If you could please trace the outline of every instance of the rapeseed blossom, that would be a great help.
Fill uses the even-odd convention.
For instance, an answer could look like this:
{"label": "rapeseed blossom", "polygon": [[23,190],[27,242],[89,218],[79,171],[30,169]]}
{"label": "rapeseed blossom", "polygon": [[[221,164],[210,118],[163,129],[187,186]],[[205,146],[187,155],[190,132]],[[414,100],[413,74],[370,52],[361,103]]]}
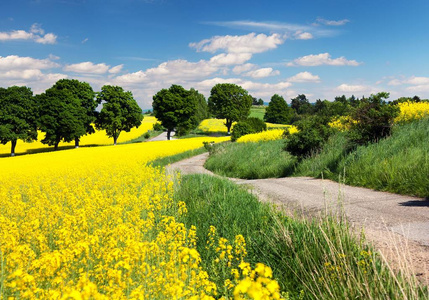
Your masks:
{"label": "rapeseed blossom", "polygon": [[[225,119],[206,119],[202,121],[198,127],[198,129],[204,132],[211,133],[221,132],[222,133],[227,133],[227,129],[225,125],[226,121]],[[290,126],[291,125],[278,124],[270,123],[266,123],[268,129],[273,128],[286,128]],[[233,127],[236,123],[235,121],[232,126]]]}
{"label": "rapeseed blossom", "polygon": [[427,117],[429,117],[429,102],[418,102],[406,101],[408,102],[399,103],[398,106],[400,108],[400,112],[399,115],[394,119],[395,123],[404,123],[420,119]]}
{"label": "rapeseed blossom", "polygon": [[[285,130],[283,129],[275,129],[271,130],[263,131],[262,132],[251,134],[245,135],[236,140],[238,143],[257,142],[263,141],[278,140],[283,138],[283,135]],[[295,133],[298,131],[296,127],[290,124],[287,128],[291,134]]]}
{"label": "rapeseed blossom", "polygon": [[[174,299],[182,298],[214,299],[219,290],[201,266],[201,258],[196,248],[196,226],[186,228],[181,220],[187,211],[185,202],[175,202],[173,196],[173,180],[161,170],[147,165],[153,159],[201,147],[203,141],[222,141],[229,138],[194,138],[186,140],[180,140],[77,149],[0,159],[0,234],[1,298],[46,299]],[[232,245],[218,237],[213,242],[213,246],[219,248],[218,255],[235,267],[246,255],[244,239],[239,235]],[[234,277],[232,289],[247,276],[240,272],[239,276]],[[271,291],[276,291],[275,284],[271,283]],[[263,288],[268,288],[268,284],[263,284]]]}

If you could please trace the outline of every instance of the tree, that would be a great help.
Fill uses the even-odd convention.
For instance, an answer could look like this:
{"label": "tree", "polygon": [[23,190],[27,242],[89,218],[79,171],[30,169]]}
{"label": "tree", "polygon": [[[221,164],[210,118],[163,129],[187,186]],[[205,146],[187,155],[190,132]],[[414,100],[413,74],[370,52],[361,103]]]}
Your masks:
{"label": "tree", "polygon": [[209,114],[207,102],[203,94],[199,93],[198,91],[191,87],[190,91],[191,97],[195,97],[196,107],[195,113],[192,120],[193,120],[193,128],[197,127],[202,120],[209,118]]}
{"label": "tree", "polygon": [[[79,120],[83,125],[85,129],[85,134],[91,134],[95,132],[93,125],[96,118],[96,109],[98,105],[95,99],[95,94],[92,88],[88,83],[79,81],[74,79],[62,79],[57,81],[54,87],[60,90],[65,89],[71,92],[71,94],[79,100],[80,105],[83,109],[81,114],[78,115]],[[80,137],[83,135],[77,135],[74,137],[75,143],[76,149],[79,145]]]}
{"label": "tree", "polygon": [[3,145],[11,141],[11,156],[15,156],[15,149],[18,139],[22,140],[26,142],[30,142],[37,139],[37,125],[36,121],[37,115],[34,97],[30,88],[23,86],[21,87],[13,86],[6,89],[0,87],[0,141]]}
{"label": "tree", "polygon": [[258,100],[258,104],[259,106],[263,106],[264,105],[264,101],[260,98]]}
{"label": "tree", "polygon": [[222,84],[216,84],[211,90],[211,94],[208,100],[209,111],[217,118],[221,119],[225,118],[226,122],[225,124],[229,134],[233,122],[243,120],[249,116],[252,103],[252,98],[244,88],[234,84],[224,83]]}
{"label": "tree", "polygon": [[296,113],[301,115],[304,114],[310,114],[312,111],[312,107],[308,100],[304,94],[301,94],[296,97],[291,99],[291,106],[295,111]]}
{"label": "tree", "polygon": [[267,122],[279,124],[289,124],[294,113],[292,108],[288,106],[288,105],[282,96],[276,94],[271,97],[271,100],[268,105],[265,112],[264,119]]}
{"label": "tree", "polygon": [[140,126],[143,119],[142,109],[138,105],[130,91],[124,91],[123,88],[118,86],[104,85],[101,90],[97,95],[97,102],[104,104],[95,122],[96,129],[105,129],[108,136],[114,138],[114,145],[116,145],[118,137],[122,131],[129,132],[134,127],[138,128]]}
{"label": "tree", "polygon": [[196,121],[195,120],[196,110],[198,101],[202,100],[196,91],[189,91],[178,85],[173,85],[168,89],[163,89],[153,96],[153,102],[152,104],[155,117],[161,122],[162,126],[167,129],[167,139],[170,140],[172,131],[176,128],[180,128],[184,132],[191,128]]}
{"label": "tree", "polygon": [[86,134],[86,129],[83,121],[86,110],[82,107],[81,102],[77,96],[69,89],[65,88],[60,84],[56,84],[41,94],[36,96],[39,117],[38,122],[38,126],[41,131],[45,133],[45,137],[40,141],[51,146],[53,145],[56,151],[61,141],[68,142],[75,140],[75,138]]}

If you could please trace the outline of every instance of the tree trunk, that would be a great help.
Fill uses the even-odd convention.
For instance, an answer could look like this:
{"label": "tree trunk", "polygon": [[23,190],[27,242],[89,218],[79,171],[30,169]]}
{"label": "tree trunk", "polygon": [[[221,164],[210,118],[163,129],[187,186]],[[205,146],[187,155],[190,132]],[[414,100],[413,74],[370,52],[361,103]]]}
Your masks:
{"label": "tree trunk", "polygon": [[80,139],[79,138],[75,138],[75,148],[79,148],[79,143]]}
{"label": "tree trunk", "polygon": [[118,136],[114,136],[113,139],[114,137],[114,144],[116,147],[117,143]]}
{"label": "tree trunk", "polygon": [[232,125],[232,121],[228,119],[226,119],[226,124],[225,124],[227,127],[227,134],[230,135],[230,130]]}
{"label": "tree trunk", "polygon": [[11,143],[11,156],[15,156],[15,149],[17,142],[17,140],[12,140]]}
{"label": "tree trunk", "polygon": [[171,131],[169,128],[167,131],[167,140],[170,140],[171,132]]}
{"label": "tree trunk", "polygon": [[56,152],[58,149],[59,142],[55,142],[54,149]]}

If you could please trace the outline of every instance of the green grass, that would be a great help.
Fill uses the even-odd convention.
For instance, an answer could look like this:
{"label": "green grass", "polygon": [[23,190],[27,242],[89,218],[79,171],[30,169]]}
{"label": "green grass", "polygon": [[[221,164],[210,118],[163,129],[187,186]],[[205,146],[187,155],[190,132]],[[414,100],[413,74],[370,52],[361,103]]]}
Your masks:
{"label": "green grass", "polygon": [[218,174],[230,177],[253,179],[275,177],[283,177],[289,175],[293,172],[293,167],[295,163],[296,159],[286,152],[282,150],[284,146],[284,140],[255,143],[227,143],[216,145],[205,165],[206,168]]}
{"label": "green grass", "polygon": [[363,238],[356,238],[342,218],[326,216],[318,220],[292,219],[279,214],[266,204],[260,202],[243,188],[227,180],[205,175],[188,175],[183,177],[175,193],[175,201],[185,201],[188,209],[184,222],[189,229],[194,224],[197,229],[197,247],[202,259],[202,265],[217,282],[218,286],[222,286],[224,277],[220,276],[213,262],[215,254],[206,249],[208,239],[207,234],[211,224],[217,228],[219,235],[233,241],[235,235],[242,234],[246,240],[248,253],[247,261],[252,263],[261,262],[273,268],[273,274],[280,284],[283,293],[293,299],[429,299],[427,289],[420,288],[412,278],[394,275],[391,271],[365,242]]}
{"label": "green grass", "polygon": [[254,117],[258,118],[262,120],[264,119],[265,111],[265,106],[252,106],[251,108],[249,117]]}
{"label": "green grass", "polygon": [[202,147],[192,150],[191,150],[184,152],[171,156],[161,158],[151,161],[150,164],[156,167],[164,167],[170,164],[201,154],[208,151],[203,147]]}

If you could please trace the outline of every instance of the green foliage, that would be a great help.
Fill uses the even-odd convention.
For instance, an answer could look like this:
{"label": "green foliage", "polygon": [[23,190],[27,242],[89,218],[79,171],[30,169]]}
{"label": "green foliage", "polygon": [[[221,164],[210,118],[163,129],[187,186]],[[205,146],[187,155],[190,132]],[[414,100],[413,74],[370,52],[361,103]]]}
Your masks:
{"label": "green foliage", "polygon": [[[96,109],[99,103],[95,99],[95,94],[92,88],[88,83],[79,81],[74,79],[62,79],[57,81],[53,88],[60,90],[66,90],[70,91],[72,95],[78,99],[82,108],[83,108],[82,113],[78,115],[80,121],[83,125],[85,129],[85,134],[90,134],[95,133],[95,128],[94,130],[93,123],[95,122],[97,114]],[[74,137],[75,141],[75,145],[77,148],[79,144],[79,140],[82,135],[79,134]]]}
{"label": "green foliage", "polygon": [[128,91],[126,93],[122,87],[117,86],[105,85],[97,95],[97,99],[99,103],[103,103],[103,107],[99,114],[95,124],[97,129],[104,129],[109,137],[113,137],[115,146],[120,133],[123,131],[129,132],[134,127],[138,128],[140,126],[143,119],[142,111],[133,97],[132,93]]}
{"label": "green foliage", "polygon": [[163,89],[153,96],[153,102],[152,104],[155,117],[161,121],[162,126],[167,129],[167,138],[170,139],[171,132],[176,128],[178,129],[178,133],[182,135],[191,129],[196,123],[195,114],[196,116],[197,102],[201,106],[201,99],[198,93],[194,89],[194,92],[189,91],[178,85],[173,85],[168,89]]}
{"label": "green foliage", "polygon": [[147,132],[143,135],[145,139],[149,139],[150,138],[150,134],[151,133]]}
{"label": "green foliage", "polygon": [[33,93],[30,88],[22,86],[23,87],[13,86],[6,89],[0,87],[0,143],[5,144],[11,141],[11,156],[15,156],[15,149],[18,139],[22,140],[26,142],[30,142],[37,139],[37,109]]}
{"label": "green foliage", "polygon": [[257,105],[262,106],[264,105],[264,103],[263,99],[258,99],[258,101]]}
{"label": "green foliage", "polygon": [[229,133],[233,122],[243,120],[249,116],[252,103],[252,98],[244,88],[234,84],[225,83],[223,84],[216,84],[211,90],[211,94],[208,100],[209,109],[212,115],[220,119],[227,119],[225,124]]}
{"label": "green foliage", "polygon": [[266,109],[264,120],[267,122],[278,124],[290,124],[292,117],[294,113],[292,108],[288,106],[284,98],[276,94],[272,96],[271,100]]}
{"label": "green foliage", "polygon": [[196,128],[202,120],[209,118],[209,114],[208,105],[206,100],[203,94],[199,93],[198,91],[193,88],[190,89],[191,97],[195,97],[196,104],[196,108],[194,116],[192,117],[193,127],[192,129]]}
{"label": "green foliage", "polygon": [[394,119],[399,113],[399,108],[388,104],[384,99],[389,98],[389,93],[382,92],[375,95],[372,95],[368,98],[362,99],[358,107],[353,110],[351,115],[352,119],[356,121],[352,123],[349,133],[349,137],[352,142],[358,145],[366,144],[371,142],[375,142],[390,135]]}
{"label": "green foliage", "polygon": [[296,97],[291,99],[291,107],[295,112],[295,113],[300,115],[307,114],[311,114],[312,112],[312,106],[304,94],[300,94]]}
{"label": "green foliage", "polygon": [[218,174],[231,177],[251,179],[262,178],[279,177],[291,175],[296,159],[288,153],[283,150],[284,142],[281,140],[255,143],[234,143],[216,144],[210,152],[210,156],[205,165],[206,168]]}
{"label": "green foliage", "polygon": [[87,113],[86,109],[82,106],[79,98],[72,90],[65,88],[60,84],[56,84],[41,94],[36,96],[39,117],[38,122],[38,126],[41,131],[45,133],[45,137],[40,141],[51,146],[53,145],[57,151],[60,141],[70,142],[81,136],[85,135],[87,128],[83,120],[85,119],[84,115]]}
{"label": "green foliage", "polygon": [[267,129],[267,124],[266,126],[265,122],[258,118],[253,117],[249,117],[251,118],[246,119],[235,124],[232,130],[231,139],[232,141],[236,141],[238,138],[244,135],[254,133],[261,132]]}
{"label": "green foliage", "polygon": [[328,120],[318,117],[314,116],[312,117],[308,117],[296,123],[299,131],[291,135],[286,130],[286,143],[285,150],[301,159],[308,156],[312,153],[319,151],[332,133],[334,132],[327,124]]}

